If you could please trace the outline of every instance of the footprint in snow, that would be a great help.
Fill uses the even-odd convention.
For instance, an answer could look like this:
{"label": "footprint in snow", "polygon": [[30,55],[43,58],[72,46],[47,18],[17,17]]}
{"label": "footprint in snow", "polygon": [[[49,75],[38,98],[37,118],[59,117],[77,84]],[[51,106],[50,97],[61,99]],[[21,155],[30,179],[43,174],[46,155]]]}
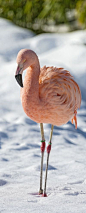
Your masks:
{"label": "footprint in snow", "polygon": [[0,186],[6,185],[7,183],[7,181],[0,179]]}

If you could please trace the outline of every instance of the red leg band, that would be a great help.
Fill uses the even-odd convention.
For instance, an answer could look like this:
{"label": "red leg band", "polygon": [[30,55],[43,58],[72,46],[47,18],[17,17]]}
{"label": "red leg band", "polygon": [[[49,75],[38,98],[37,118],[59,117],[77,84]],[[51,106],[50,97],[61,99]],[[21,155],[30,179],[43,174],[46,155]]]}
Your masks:
{"label": "red leg band", "polygon": [[41,147],[41,152],[44,152],[45,148],[45,141],[40,141],[42,142]]}
{"label": "red leg band", "polygon": [[51,143],[50,141],[47,147],[47,153],[50,153],[51,149]]}

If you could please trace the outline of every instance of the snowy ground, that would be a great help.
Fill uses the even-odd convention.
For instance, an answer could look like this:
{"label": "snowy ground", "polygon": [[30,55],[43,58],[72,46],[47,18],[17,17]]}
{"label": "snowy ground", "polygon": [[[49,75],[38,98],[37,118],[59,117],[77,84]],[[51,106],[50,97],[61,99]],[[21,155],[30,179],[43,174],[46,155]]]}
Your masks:
{"label": "snowy ground", "polygon": [[[80,31],[64,34],[43,34],[36,36],[31,32],[20,28],[3,19],[0,19],[0,213],[40,213],[51,213],[49,212],[58,213],[86,213],[86,31]],[[24,113],[21,105],[20,96],[20,89],[14,78],[16,67],[16,55],[21,48],[29,48],[34,50],[38,55],[41,66],[46,65],[51,65],[59,67],[63,67],[69,70],[73,74],[81,89],[82,95],[82,102],[80,110],[78,110],[78,127],[76,131],[70,121],[69,123],[60,127],[54,127],[54,132],[52,144],[52,149],[50,157],[49,169],[48,173],[47,192],[48,198],[43,198],[36,195],[38,191],[39,187],[40,163],[40,139],[41,141],[39,125],[29,119]],[[44,124],[46,141],[47,143],[48,141],[50,129],[50,125]],[[46,157],[46,153],[45,151],[44,168],[45,170]],[[45,175],[44,171],[43,175]]]}

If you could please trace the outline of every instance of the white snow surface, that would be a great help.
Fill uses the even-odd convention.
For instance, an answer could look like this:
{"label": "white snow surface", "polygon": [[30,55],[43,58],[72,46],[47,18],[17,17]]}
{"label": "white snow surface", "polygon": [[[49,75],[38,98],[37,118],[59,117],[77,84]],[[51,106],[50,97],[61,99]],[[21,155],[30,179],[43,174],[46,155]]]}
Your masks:
{"label": "white snow surface", "polygon": [[[50,213],[86,213],[86,31],[79,31],[62,34],[42,34],[37,36],[30,31],[18,27],[4,19],[0,19],[0,213]],[[39,125],[28,118],[23,111],[20,98],[20,88],[15,79],[16,62],[16,58],[18,51],[23,48],[29,48],[35,51],[39,58],[41,66],[47,65],[52,66],[63,67],[70,71],[81,88],[82,98],[82,102],[80,110],[78,110],[78,126],[77,131],[70,121],[64,125],[57,128],[55,125],[52,142],[52,149],[50,154],[47,187],[47,197],[38,196],[40,177],[40,166],[41,156],[40,145],[41,138]],[[49,124],[44,124],[46,143],[47,144],[49,140],[50,129],[51,125]],[[44,160],[43,177],[43,183],[44,185],[45,170],[47,154],[45,150]]]}

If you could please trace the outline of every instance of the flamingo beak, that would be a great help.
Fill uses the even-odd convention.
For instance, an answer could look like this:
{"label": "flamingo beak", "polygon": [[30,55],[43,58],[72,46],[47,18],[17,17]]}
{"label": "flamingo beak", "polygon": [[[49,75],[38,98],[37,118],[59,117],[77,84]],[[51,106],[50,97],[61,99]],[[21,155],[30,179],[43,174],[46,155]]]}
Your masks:
{"label": "flamingo beak", "polygon": [[22,67],[21,69],[18,65],[15,75],[15,78],[18,84],[22,87],[23,87],[22,74],[21,75]]}
{"label": "flamingo beak", "polygon": [[16,80],[21,87],[23,87],[22,76],[22,74],[18,74],[16,75],[15,76]]}

